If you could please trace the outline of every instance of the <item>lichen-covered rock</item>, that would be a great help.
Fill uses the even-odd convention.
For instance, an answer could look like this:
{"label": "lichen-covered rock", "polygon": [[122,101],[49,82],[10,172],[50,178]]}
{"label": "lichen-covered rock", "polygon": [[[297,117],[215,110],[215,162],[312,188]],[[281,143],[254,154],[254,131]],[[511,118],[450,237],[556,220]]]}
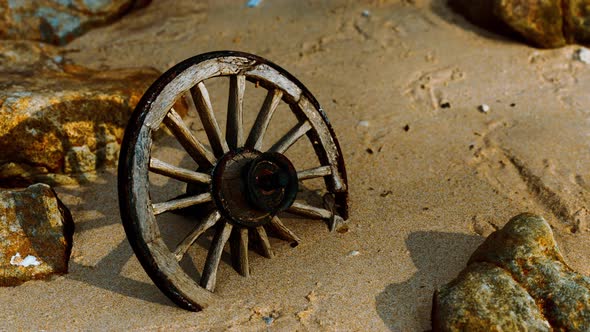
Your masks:
{"label": "lichen-covered rock", "polygon": [[[542,217],[530,214],[522,214],[511,219],[502,230],[492,233],[470,258],[467,269],[462,272],[459,277],[439,290],[435,295],[433,306],[433,330],[451,331],[480,329],[485,330],[521,330],[518,326],[525,326],[530,330],[590,331],[590,278],[575,272],[566,264],[558,248],[549,225]],[[550,327],[543,327],[543,321],[549,322]]]}
{"label": "lichen-covered rock", "polygon": [[23,190],[6,191],[0,191],[0,255],[0,286],[15,286],[29,280],[45,278],[53,274],[67,274],[74,226],[70,213],[57,197],[55,193],[49,186],[42,184],[35,184]]}
{"label": "lichen-covered rock", "polygon": [[478,263],[470,265],[452,282],[439,290],[434,296],[433,323],[435,330],[452,331],[520,331],[528,330],[539,331],[550,331],[550,326],[537,306],[534,299],[528,294],[526,290],[515,281],[508,272],[492,264],[486,263]]}
{"label": "lichen-covered rock", "polygon": [[[53,184],[71,183],[73,179],[90,178],[97,167],[116,163],[119,146],[130,114],[146,89],[158,77],[159,72],[153,69],[93,70],[65,63],[61,54],[53,47],[34,42],[0,41],[0,120],[0,184],[11,185],[24,183],[43,182]],[[65,172],[73,177],[63,176]]]}
{"label": "lichen-covered rock", "polygon": [[531,43],[538,46],[548,48],[559,47],[569,43],[585,43],[590,42],[590,3],[585,0],[482,0],[478,1],[466,0],[449,0],[450,5],[473,23],[489,29],[504,33],[510,30],[517,33]]}
{"label": "lichen-covered rock", "polygon": [[64,44],[93,27],[105,24],[121,16],[135,6],[142,6],[150,1],[144,0],[17,0],[0,0],[0,39],[17,39],[34,40],[57,44]]}
{"label": "lichen-covered rock", "polygon": [[565,18],[564,25],[565,34],[568,38],[568,42],[573,43],[575,42],[585,44],[590,44],[590,3],[586,0],[569,0],[564,3]]}

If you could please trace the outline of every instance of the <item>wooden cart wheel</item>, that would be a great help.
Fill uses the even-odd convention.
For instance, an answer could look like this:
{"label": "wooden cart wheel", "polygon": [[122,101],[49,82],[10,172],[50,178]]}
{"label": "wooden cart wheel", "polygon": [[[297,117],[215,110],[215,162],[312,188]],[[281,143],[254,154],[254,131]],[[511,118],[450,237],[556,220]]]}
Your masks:
{"label": "wooden cart wheel", "polygon": [[[199,55],[181,62],[162,75],[147,91],[137,106],[127,127],[122,145],[118,172],[118,185],[121,217],[129,241],[138,259],[155,284],[178,305],[189,310],[201,310],[213,300],[217,271],[225,245],[230,242],[232,262],[236,270],[244,276],[249,276],[248,242],[256,241],[264,256],[271,257],[272,253],[266,230],[270,228],[281,238],[291,241],[301,241],[293,231],[285,226],[278,216],[283,212],[326,221],[332,226],[347,218],[347,180],[340,147],[326,116],[313,96],[298,80],[278,66],[257,56],[239,52],[223,51]],[[162,238],[156,218],[170,211],[205,205],[210,207],[192,215],[196,220],[193,227],[175,247],[170,248]],[[155,141],[154,133],[165,126],[199,167],[189,169],[173,165],[152,156]],[[229,95],[225,136],[220,128],[205,84],[207,79],[229,77]],[[199,280],[195,280],[179,264],[187,252],[206,231],[214,233]],[[263,140],[276,109],[281,102],[286,103],[298,123],[263,152]],[[150,172],[189,184],[186,192],[174,199],[155,203],[150,196]],[[244,107],[243,102],[247,81],[268,91],[249,133],[245,132],[243,124]],[[297,170],[284,153],[305,135],[309,140],[319,162],[315,167]],[[199,140],[175,109],[174,104],[187,96],[193,102],[208,141]],[[297,199],[300,181],[322,177],[325,188],[324,202],[320,207]]]}

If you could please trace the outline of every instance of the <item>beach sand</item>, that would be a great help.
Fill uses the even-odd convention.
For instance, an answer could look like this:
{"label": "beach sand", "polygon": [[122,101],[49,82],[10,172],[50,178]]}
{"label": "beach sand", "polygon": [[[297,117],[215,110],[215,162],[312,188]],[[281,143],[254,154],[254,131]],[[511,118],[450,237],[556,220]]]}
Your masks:
{"label": "beach sand", "polygon": [[[77,226],[69,274],[46,281],[29,282],[15,288],[0,288],[0,330],[159,330],[310,331],[321,330],[356,331],[429,331],[433,289],[450,281],[463,269],[469,256],[491,231],[505,224],[514,215],[527,211],[543,215],[550,223],[567,261],[579,272],[590,276],[590,120],[590,66],[573,58],[578,45],[552,50],[539,50],[474,27],[438,0],[392,1],[309,1],[265,0],[256,8],[247,8],[244,1],[158,0],[106,27],[95,29],[67,45],[67,59],[91,68],[149,66],[163,71],[188,57],[213,50],[231,49],[254,53],[275,62],[293,74],[309,88],[325,109],[341,144],[348,173],[350,200],[349,232],[329,232],[325,224],[313,220],[286,218],[286,222],[304,241],[294,249],[285,241],[271,239],[276,256],[271,260],[250,252],[251,278],[239,276],[224,259],[219,268],[216,293],[219,300],[200,313],[181,310],[159,291],[138,263],[125,236],[119,215],[115,170],[102,170],[95,182],[77,186],[55,188],[71,211]],[[169,152],[170,158],[183,159],[181,150]],[[487,114],[477,110],[482,103],[491,107]]]}

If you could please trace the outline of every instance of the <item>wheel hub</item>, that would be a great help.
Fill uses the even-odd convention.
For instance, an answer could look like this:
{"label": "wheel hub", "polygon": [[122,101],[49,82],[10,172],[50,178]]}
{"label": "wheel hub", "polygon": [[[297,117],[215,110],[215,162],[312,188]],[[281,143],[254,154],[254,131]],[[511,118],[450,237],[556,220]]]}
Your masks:
{"label": "wheel hub", "polygon": [[277,213],[290,207],[294,201],[298,190],[298,183],[297,174],[291,162],[283,154],[271,152],[263,153],[258,151],[245,149],[230,152],[224,155],[217,164],[213,171],[212,193],[216,204],[224,217],[234,224],[251,227],[261,226],[269,222]]}

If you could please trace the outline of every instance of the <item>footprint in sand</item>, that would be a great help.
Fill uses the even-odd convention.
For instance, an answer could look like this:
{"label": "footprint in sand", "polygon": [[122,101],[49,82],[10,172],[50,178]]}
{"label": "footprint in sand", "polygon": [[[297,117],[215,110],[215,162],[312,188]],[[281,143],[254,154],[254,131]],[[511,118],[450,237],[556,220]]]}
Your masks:
{"label": "footprint in sand", "polygon": [[415,76],[418,77],[410,81],[405,90],[403,95],[409,95],[412,100],[412,106],[418,109],[429,108],[434,111],[441,108],[441,104],[446,100],[444,89],[448,84],[462,80],[465,78],[465,74],[458,68],[444,68],[426,72],[417,72]]}

